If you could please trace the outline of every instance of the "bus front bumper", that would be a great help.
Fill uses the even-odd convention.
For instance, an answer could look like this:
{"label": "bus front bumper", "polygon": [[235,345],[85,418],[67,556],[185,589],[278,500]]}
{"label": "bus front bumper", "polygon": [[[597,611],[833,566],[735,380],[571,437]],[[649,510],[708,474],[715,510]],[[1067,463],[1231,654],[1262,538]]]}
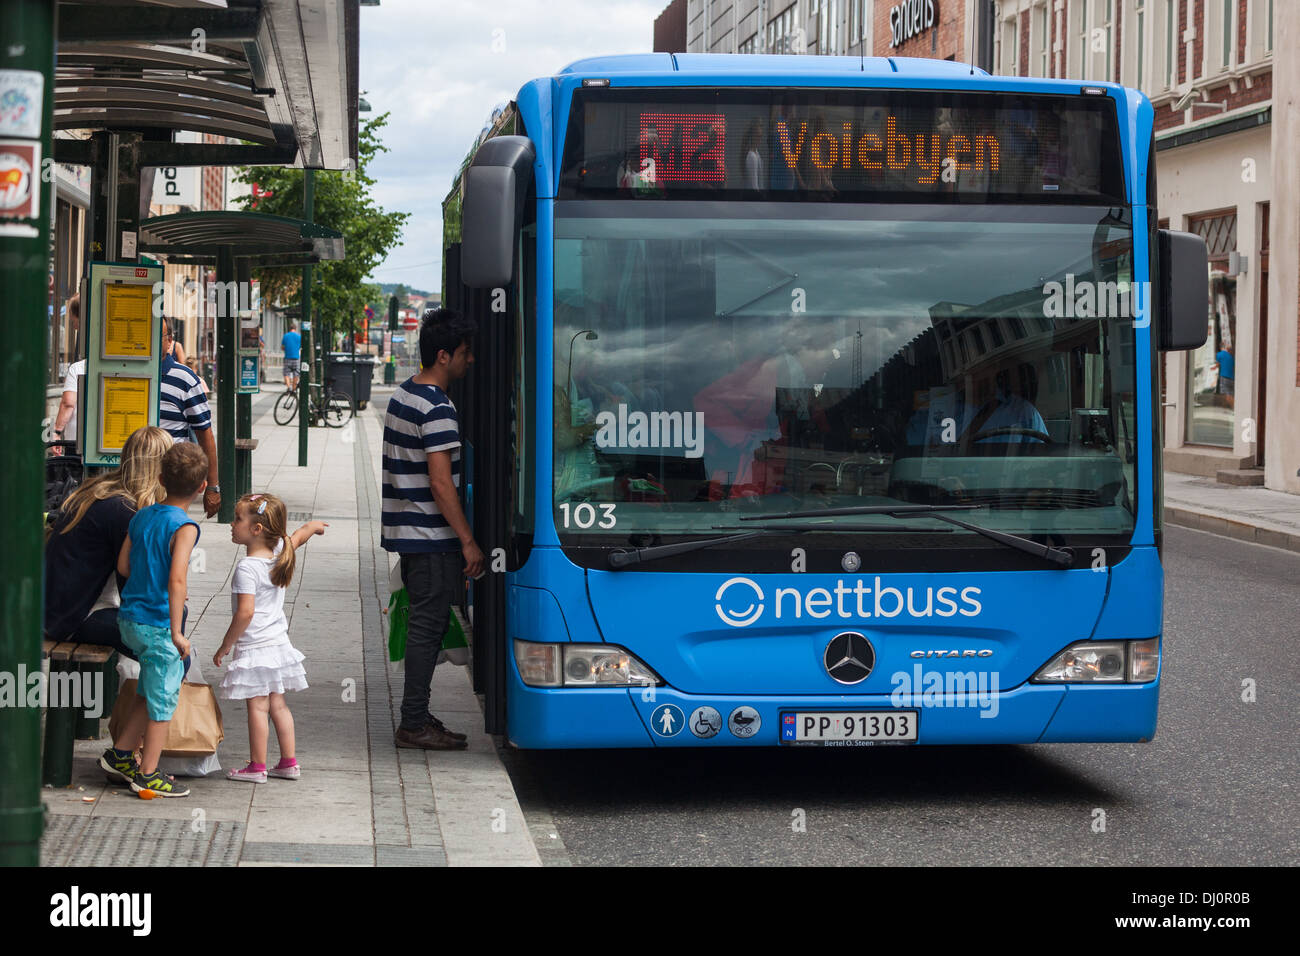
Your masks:
{"label": "bus front bumper", "polygon": [[1069,685],[1024,684],[1011,690],[966,698],[941,695],[909,701],[896,707],[888,695],[827,695],[751,696],[683,694],[670,687],[640,688],[538,688],[525,686],[511,666],[508,711],[509,739],[521,749],[769,746],[792,745],[782,741],[782,715],[804,712],[878,712],[891,715],[906,709],[917,713],[917,744],[927,745],[1095,742],[1147,742],[1155,735],[1159,681],[1145,684]]}

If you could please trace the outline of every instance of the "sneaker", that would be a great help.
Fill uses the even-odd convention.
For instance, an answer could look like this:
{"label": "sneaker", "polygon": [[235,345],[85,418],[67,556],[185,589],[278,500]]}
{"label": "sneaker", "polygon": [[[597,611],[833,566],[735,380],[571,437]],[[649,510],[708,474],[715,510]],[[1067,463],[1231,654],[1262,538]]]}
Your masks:
{"label": "sneaker", "polygon": [[120,783],[130,785],[135,777],[139,772],[139,767],[134,758],[134,754],[119,758],[110,747],[99,758],[99,765],[105,772],[110,783]]}
{"label": "sneaker", "polygon": [[398,748],[435,750],[454,750],[465,749],[467,745],[466,741],[457,739],[446,732],[437,728],[429,723],[417,731],[409,731],[399,728],[395,736],[395,743]]}
{"label": "sneaker", "polygon": [[227,771],[226,775],[227,779],[245,781],[260,784],[267,782],[268,774],[267,769],[257,770],[246,768],[232,769]]}
{"label": "sneaker", "polygon": [[190,793],[189,788],[183,784],[179,783],[172,777],[155,770],[152,774],[145,774],[138,770],[131,782],[132,790],[138,793],[144,793],[152,797],[187,797]]}
{"label": "sneaker", "polygon": [[301,765],[296,763],[288,767],[270,767],[267,771],[268,776],[281,779],[296,780],[300,778],[301,774]]}
{"label": "sneaker", "polygon": [[437,717],[432,714],[428,714],[427,724],[431,726],[453,738],[462,741],[467,741],[467,735],[458,732],[452,731],[443,724]]}

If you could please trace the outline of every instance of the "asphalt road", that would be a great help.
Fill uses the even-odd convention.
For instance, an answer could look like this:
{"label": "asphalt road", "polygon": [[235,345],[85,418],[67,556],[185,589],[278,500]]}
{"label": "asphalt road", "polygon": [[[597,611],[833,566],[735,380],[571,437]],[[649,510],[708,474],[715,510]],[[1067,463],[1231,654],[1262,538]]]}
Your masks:
{"label": "asphalt road", "polygon": [[[1294,865],[1300,861],[1300,802],[1297,798],[1297,687],[1300,683],[1300,555],[1170,526],[1166,546],[1165,656],[1158,732],[1149,744],[878,748],[859,750],[781,750],[512,752],[505,757],[545,862],[578,865],[867,865],[996,864]],[[1255,680],[1256,701],[1242,701],[1242,681]]]}

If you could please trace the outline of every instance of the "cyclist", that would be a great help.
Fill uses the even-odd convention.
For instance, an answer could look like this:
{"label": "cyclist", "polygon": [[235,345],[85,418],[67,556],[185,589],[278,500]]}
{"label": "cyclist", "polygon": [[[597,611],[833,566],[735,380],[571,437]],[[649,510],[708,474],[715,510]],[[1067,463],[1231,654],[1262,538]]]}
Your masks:
{"label": "cyclist", "polygon": [[301,351],[301,335],[296,329],[296,323],[291,322],[288,331],[282,336],[282,346],[284,354],[283,365],[283,376],[287,390],[292,391],[297,390],[299,375],[299,366]]}

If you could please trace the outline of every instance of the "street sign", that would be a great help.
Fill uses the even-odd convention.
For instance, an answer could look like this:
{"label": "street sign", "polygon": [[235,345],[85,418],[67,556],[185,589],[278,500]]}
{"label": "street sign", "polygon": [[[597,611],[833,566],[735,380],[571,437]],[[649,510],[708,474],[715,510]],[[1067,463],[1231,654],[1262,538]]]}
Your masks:
{"label": "street sign", "polygon": [[237,394],[255,394],[260,392],[259,355],[254,352],[249,354],[241,353],[239,357],[239,370]]}

